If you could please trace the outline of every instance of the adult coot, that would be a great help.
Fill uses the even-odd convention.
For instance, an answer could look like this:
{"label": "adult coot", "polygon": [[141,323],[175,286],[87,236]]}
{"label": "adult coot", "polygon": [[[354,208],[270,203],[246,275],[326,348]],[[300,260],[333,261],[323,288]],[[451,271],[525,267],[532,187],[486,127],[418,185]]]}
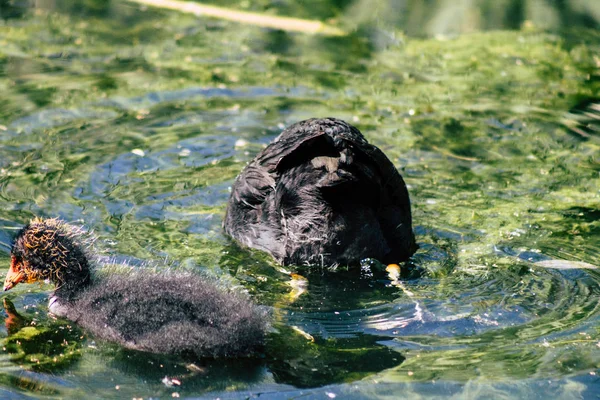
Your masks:
{"label": "adult coot", "polygon": [[369,144],[358,129],[339,119],[325,118],[301,121],[290,126],[248,164],[234,182],[225,217],[224,230],[243,245],[268,252],[280,263],[286,265],[319,265],[331,267],[358,264],[363,258],[374,258],[385,263],[403,262],[417,250],[412,228],[410,202],[405,183],[393,164],[376,146]]}

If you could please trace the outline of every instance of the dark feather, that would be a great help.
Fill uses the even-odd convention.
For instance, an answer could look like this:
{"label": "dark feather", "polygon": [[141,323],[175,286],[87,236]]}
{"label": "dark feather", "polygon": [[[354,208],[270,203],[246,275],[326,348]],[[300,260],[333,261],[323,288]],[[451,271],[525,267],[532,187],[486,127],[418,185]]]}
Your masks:
{"label": "dark feather", "polygon": [[269,252],[279,262],[285,264],[314,264],[330,266],[341,264],[358,264],[362,258],[372,257],[384,262],[400,262],[411,256],[417,248],[412,230],[410,203],[405,183],[390,160],[376,147],[368,143],[358,129],[340,120],[327,118],[302,121],[289,127],[248,165],[237,178],[233,186],[224,223],[225,231],[244,245]]}
{"label": "dark feather", "polygon": [[55,314],[75,321],[97,338],[118,343],[128,348],[157,353],[193,355],[200,358],[211,357],[240,357],[253,355],[262,346],[268,325],[268,318],[265,312],[253,304],[247,295],[226,290],[196,275],[172,272],[156,273],[144,271],[102,277],[94,275],[93,265],[82,241],[82,231],[55,219],[35,219],[18,233],[12,248],[12,267],[22,273],[25,281],[50,280],[56,287],[50,301],[49,310]]}
{"label": "dark feather", "polygon": [[264,338],[267,315],[253,306],[247,296],[226,291],[191,274],[148,274],[139,272],[131,275],[110,277],[100,280],[88,289],[80,293],[67,309],[65,317],[78,323],[98,338],[119,343],[128,348],[156,353],[177,354],[190,354],[199,357],[227,357],[252,355]]}

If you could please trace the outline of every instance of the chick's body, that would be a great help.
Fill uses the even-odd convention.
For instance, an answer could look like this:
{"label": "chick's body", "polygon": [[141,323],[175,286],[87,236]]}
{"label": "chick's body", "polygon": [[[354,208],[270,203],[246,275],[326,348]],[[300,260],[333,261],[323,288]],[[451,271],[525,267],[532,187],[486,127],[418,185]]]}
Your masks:
{"label": "chick's body", "polygon": [[179,275],[167,274],[147,276],[141,273],[134,273],[128,276],[111,276],[99,280],[66,303],[56,300],[50,307],[51,311],[76,322],[98,338],[119,343],[128,348],[156,353],[177,354],[191,353],[201,357],[221,357],[250,355],[253,345],[262,342],[266,317],[251,304],[247,296],[228,292],[191,274]]}
{"label": "chick's body", "polygon": [[189,354],[198,357],[234,357],[251,355],[262,346],[267,326],[267,317],[264,311],[253,304],[246,294],[228,291],[194,274],[169,272],[159,273],[138,272],[100,277],[92,273],[89,260],[85,252],[76,242],[77,236],[69,225],[56,220],[35,220],[19,233],[13,246],[11,267],[5,283],[5,291],[21,281],[49,279],[56,285],[49,307],[51,312],[76,322],[97,338],[118,343],[128,348],[156,353],[175,354]]}

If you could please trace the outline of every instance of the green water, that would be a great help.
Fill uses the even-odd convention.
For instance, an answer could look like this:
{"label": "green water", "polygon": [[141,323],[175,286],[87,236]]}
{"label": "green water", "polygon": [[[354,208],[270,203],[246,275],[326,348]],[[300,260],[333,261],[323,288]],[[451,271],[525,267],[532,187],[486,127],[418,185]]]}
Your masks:
{"label": "green water", "polygon": [[[136,266],[195,270],[244,289],[273,312],[273,330],[263,359],[238,362],[200,362],[128,352],[110,344],[98,342],[69,322],[52,318],[46,308],[50,286],[20,285],[4,295],[23,317],[12,329],[0,328],[0,397],[170,398],[176,392],[182,397],[345,398],[447,397],[474,398],[596,398],[600,393],[600,310],[600,212],[600,68],[600,35],[593,17],[576,8],[536,9],[557,16],[548,27],[507,6],[501,19],[492,7],[469,28],[423,11],[421,24],[415,21],[419,6],[395,19],[389,10],[396,2],[377,1],[377,15],[363,1],[227,2],[218,4],[267,14],[319,19],[342,26],[349,33],[341,37],[310,36],[142,7],[122,1],[42,1],[31,3],[0,0],[0,242],[9,243],[16,229],[34,216],[59,217],[94,230],[101,259]],[[403,279],[395,283],[374,267],[361,273],[306,273],[309,291],[295,298],[286,273],[263,254],[240,249],[225,237],[220,227],[230,184],[243,166],[287,125],[306,118],[333,116],[351,121],[397,165],[409,187],[419,250],[403,270]],[[5,272],[9,264],[8,249],[0,244],[0,264]]]}

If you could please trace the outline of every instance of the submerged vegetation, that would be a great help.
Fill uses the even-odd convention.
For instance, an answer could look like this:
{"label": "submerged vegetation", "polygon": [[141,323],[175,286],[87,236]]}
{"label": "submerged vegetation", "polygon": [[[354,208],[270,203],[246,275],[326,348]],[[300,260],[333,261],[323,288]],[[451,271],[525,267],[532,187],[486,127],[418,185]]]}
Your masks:
{"label": "submerged vegetation", "polygon": [[[359,394],[376,397],[400,390],[417,395],[450,393],[526,397],[529,393],[587,397],[598,393],[594,383],[600,362],[598,311],[600,252],[600,145],[598,107],[600,100],[600,35],[597,29],[596,2],[509,1],[480,3],[497,7],[466,8],[461,17],[444,17],[454,2],[437,1],[427,13],[412,1],[218,2],[222,6],[256,13],[320,20],[349,32],[342,36],[309,35],[196,16],[118,1],[36,2],[37,6],[0,0],[0,242],[9,243],[15,228],[35,216],[55,217],[84,224],[98,236],[98,251],[113,263],[123,262],[140,269],[164,259],[171,268],[199,271],[244,287],[256,301],[272,309],[276,321],[262,365],[218,365],[152,357],[115,349],[82,333],[63,333],[66,321],[53,321],[47,311],[47,287],[19,287],[4,297],[34,316],[36,325],[3,332],[7,358],[0,366],[0,378],[6,390],[40,396],[74,396],[86,392],[99,396],[143,397],[181,395],[239,396],[262,392]],[[243,166],[290,123],[324,115],[347,119],[396,164],[409,187],[419,250],[402,271],[400,280],[390,280],[374,262],[356,274],[307,272],[308,290],[301,295],[286,272],[262,253],[239,248],[222,234],[221,225],[230,185]],[[72,351],[68,361],[53,367],[54,356]],[[0,265],[9,266],[8,250],[0,246]],[[45,346],[65,340],[73,348]],[[403,4],[407,13],[389,12]]]}

